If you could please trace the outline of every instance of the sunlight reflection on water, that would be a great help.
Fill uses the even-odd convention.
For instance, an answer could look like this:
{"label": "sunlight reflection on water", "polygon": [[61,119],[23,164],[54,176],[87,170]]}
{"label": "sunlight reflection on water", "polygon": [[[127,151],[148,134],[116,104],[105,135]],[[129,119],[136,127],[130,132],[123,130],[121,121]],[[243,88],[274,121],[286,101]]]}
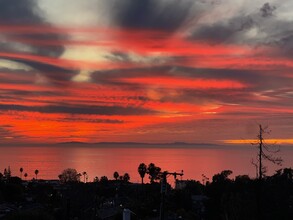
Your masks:
{"label": "sunlight reflection on water", "polygon": [[[148,164],[152,162],[163,169],[172,172],[184,170],[184,174],[183,179],[192,179],[201,180],[202,173],[211,179],[214,174],[220,172],[225,169],[229,169],[233,171],[233,176],[247,174],[254,178],[256,169],[251,165],[251,160],[256,154],[256,150],[250,147],[234,148],[231,147],[219,149],[215,148],[188,148],[184,147],[168,148],[156,148],[147,146],[139,145],[135,147],[119,147],[110,145],[96,147],[80,146],[67,146],[25,147],[0,147],[1,152],[0,161],[0,172],[3,172],[4,168],[10,166],[12,171],[12,175],[20,175],[19,168],[23,167],[24,173],[28,173],[28,179],[35,177],[34,172],[35,168],[39,170],[38,179],[57,179],[62,170],[68,168],[75,168],[79,172],[87,171],[91,182],[95,176],[99,177],[106,175],[109,179],[113,179],[113,174],[116,170],[121,176],[128,171],[132,182],[141,182],[137,169],[138,165],[142,162]],[[284,160],[284,167],[292,167],[292,162],[293,150],[285,147],[280,154]],[[269,166],[269,175],[281,167]],[[169,182],[174,181],[170,177]]]}

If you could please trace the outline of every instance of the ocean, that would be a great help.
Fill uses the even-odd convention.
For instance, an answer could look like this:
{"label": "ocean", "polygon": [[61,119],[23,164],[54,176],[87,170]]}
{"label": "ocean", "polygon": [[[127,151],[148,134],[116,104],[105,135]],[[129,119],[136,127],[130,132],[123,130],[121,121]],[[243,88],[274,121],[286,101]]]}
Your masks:
{"label": "ocean", "polygon": [[[20,167],[28,174],[27,181],[35,177],[34,170],[39,169],[38,179],[58,179],[58,175],[66,168],[75,168],[79,173],[87,172],[88,176],[88,181],[92,181],[96,177],[106,176],[110,179],[113,179],[113,174],[116,170],[120,175],[129,174],[131,182],[137,183],[141,181],[137,169],[140,163],[148,164],[153,163],[162,168],[162,171],[177,172],[184,172],[182,179],[192,179],[202,181],[202,174],[212,180],[213,175],[227,169],[233,170],[232,178],[238,175],[248,175],[253,178],[256,176],[256,169],[251,163],[252,158],[256,158],[257,149],[250,145],[244,146],[235,146],[187,145],[183,144],[169,145],[125,144],[100,144],[96,146],[84,144],[58,144],[60,145],[28,146],[0,146],[0,173],[9,166],[14,176],[20,176]],[[283,157],[283,167],[293,167],[293,148],[287,147],[282,147],[280,152],[276,155]],[[282,167],[265,162],[268,167],[268,175],[271,175],[276,170]],[[175,180],[170,176],[168,180],[171,183]],[[146,175],[145,182],[149,181]]]}

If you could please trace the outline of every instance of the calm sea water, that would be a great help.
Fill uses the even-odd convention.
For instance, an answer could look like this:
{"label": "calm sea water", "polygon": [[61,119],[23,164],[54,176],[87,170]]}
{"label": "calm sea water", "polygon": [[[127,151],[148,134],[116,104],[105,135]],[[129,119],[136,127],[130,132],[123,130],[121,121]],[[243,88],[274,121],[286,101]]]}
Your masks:
{"label": "calm sea water", "polygon": [[[143,163],[148,164],[152,162],[163,169],[172,172],[184,170],[184,174],[183,179],[194,179],[202,181],[202,173],[211,179],[214,174],[226,169],[233,170],[233,176],[243,174],[247,174],[252,177],[255,177],[256,170],[251,164],[251,160],[256,154],[256,149],[250,146],[242,147],[223,147],[219,148],[207,147],[178,146],[170,148],[159,146],[151,146],[140,145],[128,147],[127,145],[101,145],[98,147],[94,147],[78,145],[70,146],[36,146],[32,147],[12,146],[4,146],[0,147],[0,172],[3,172],[4,168],[10,166],[13,175],[20,176],[19,168],[23,166],[24,172],[28,173],[27,179],[31,179],[35,177],[34,172],[35,168],[39,170],[38,179],[57,179],[62,170],[68,168],[74,168],[79,172],[88,172],[90,182],[96,176],[100,177],[104,175],[113,180],[113,172],[117,170],[119,174],[129,173],[132,182],[140,182],[140,178],[137,170],[138,164]],[[283,167],[293,167],[293,149],[289,147],[283,147],[279,154],[284,160]],[[269,172],[271,174],[280,167],[273,165],[267,163]],[[174,180],[170,176],[169,183]]]}

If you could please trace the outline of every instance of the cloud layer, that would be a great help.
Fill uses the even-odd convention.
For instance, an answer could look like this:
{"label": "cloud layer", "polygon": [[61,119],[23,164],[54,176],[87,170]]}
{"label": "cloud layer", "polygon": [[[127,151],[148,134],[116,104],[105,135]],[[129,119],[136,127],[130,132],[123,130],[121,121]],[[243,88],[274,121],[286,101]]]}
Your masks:
{"label": "cloud layer", "polygon": [[[246,1],[174,0],[121,0],[74,2],[67,0],[38,1],[28,0],[2,0],[0,5],[0,110],[2,117],[0,124],[0,140],[5,143],[16,142],[45,142],[53,136],[57,142],[68,141],[127,141],[160,142],[180,141],[217,143],[225,139],[232,140],[251,135],[246,128],[258,123],[270,123],[278,138],[287,138],[292,130],[293,64],[292,60],[293,34],[292,17],[289,9],[293,7],[289,1],[274,1],[268,2],[257,0],[252,3]],[[243,126],[235,127],[235,123]]]}

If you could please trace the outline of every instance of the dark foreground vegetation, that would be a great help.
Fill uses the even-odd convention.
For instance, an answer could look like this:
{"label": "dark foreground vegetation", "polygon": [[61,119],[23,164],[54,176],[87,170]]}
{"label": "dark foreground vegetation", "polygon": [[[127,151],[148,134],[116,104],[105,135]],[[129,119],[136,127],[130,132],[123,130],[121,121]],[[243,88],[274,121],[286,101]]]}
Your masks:
{"label": "dark foreground vegetation", "polygon": [[[132,184],[129,175],[120,176],[114,171],[113,180],[109,180],[107,177],[95,178],[94,182],[86,182],[85,174],[79,174],[73,169],[68,169],[59,174],[59,180],[46,181],[38,180],[26,181],[18,177],[14,177],[7,171],[0,179],[0,219],[17,220],[26,220],[42,219],[46,220],[63,219],[123,219],[123,210],[127,209],[131,210],[131,219],[189,219],[193,220],[202,219],[220,220],[237,219],[241,220],[254,219],[270,219],[279,220],[293,219],[293,170],[289,168],[280,169],[272,176],[268,176],[261,179],[252,179],[245,175],[237,176],[233,179],[229,178],[233,171],[226,170],[214,175],[211,181],[205,179],[201,182],[193,180],[177,180],[174,190],[167,184],[162,184],[162,173],[159,167],[147,167],[141,164],[137,170],[142,178],[142,184]],[[149,176],[150,183],[143,184],[145,173]],[[164,216],[159,214],[163,203]],[[169,182],[173,181],[170,176]]]}

